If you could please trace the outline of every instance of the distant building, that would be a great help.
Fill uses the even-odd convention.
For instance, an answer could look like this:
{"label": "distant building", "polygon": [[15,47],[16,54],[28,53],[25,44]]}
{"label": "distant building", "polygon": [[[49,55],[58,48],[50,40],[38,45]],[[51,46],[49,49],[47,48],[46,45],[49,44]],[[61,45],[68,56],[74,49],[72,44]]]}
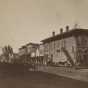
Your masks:
{"label": "distant building", "polygon": [[19,49],[19,55],[20,57],[23,61],[23,63],[27,63],[38,64],[45,64],[44,55],[44,48],[43,44],[29,43],[25,45],[20,48]]}
{"label": "distant building", "polygon": [[25,55],[27,53],[27,49],[26,46],[21,46],[23,47],[19,48],[19,56]]}
{"label": "distant building", "polygon": [[66,30],[64,33],[62,27],[60,30],[60,34],[55,35],[55,32],[52,33],[52,36],[43,40],[42,40],[44,47],[44,57],[47,57],[48,59],[52,59],[53,62],[61,62],[68,61],[68,63],[70,63],[72,65],[76,64],[77,65],[88,64],[88,30],[86,29],[76,28],[69,30],[69,26],[66,26]]}
{"label": "distant building", "polygon": [[44,46],[45,45],[41,44],[39,46],[38,52],[39,50],[39,56],[44,56]]}
{"label": "distant building", "polygon": [[29,55],[31,56],[29,57],[35,57],[36,55],[36,50],[39,48],[39,44],[33,43],[29,43],[25,45],[20,48],[19,49],[19,55],[26,55],[24,54]]}
{"label": "distant building", "polygon": [[34,43],[30,43],[26,45],[28,51],[28,55],[29,53],[31,57],[36,57],[37,55],[37,49],[39,48],[39,44]]}

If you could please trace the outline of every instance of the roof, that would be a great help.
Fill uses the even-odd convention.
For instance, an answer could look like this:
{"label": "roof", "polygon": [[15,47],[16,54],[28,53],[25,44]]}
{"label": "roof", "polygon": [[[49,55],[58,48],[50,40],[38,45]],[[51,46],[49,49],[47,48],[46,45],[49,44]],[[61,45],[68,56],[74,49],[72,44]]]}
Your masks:
{"label": "roof", "polygon": [[39,44],[37,43],[31,43],[31,42],[27,44],[24,46],[34,45],[35,46],[39,46]]}
{"label": "roof", "polygon": [[57,40],[62,40],[60,39],[65,38],[73,36],[83,35],[87,35],[88,37],[88,29],[85,29],[77,28],[75,29],[70,30],[67,32],[63,32],[62,34],[58,34],[54,36],[47,38],[41,41],[41,42],[46,43]]}
{"label": "roof", "polygon": [[23,46],[18,49],[20,50],[27,48],[25,47],[27,46]]}
{"label": "roof", "polygon": [[27,48],[27,46],[32,45],[38,47],[40,45],[36,43],[29,43],[27,44],[20,47],[22,48],[19,48],[19,50]]}

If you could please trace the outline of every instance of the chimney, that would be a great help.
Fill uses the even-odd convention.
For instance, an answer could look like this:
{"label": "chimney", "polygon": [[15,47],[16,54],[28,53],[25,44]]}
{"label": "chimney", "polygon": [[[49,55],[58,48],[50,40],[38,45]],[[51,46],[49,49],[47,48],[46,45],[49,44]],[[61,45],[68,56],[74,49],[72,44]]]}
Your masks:
{"label": "chimney", "polygon": [[52,34],[52,36],[55,36],[55,31],[53,31]]}
{"label": "chimney", "polygon": [[60,28],[60,34],[64,33],[63,32],[63,28]]}
{"label": "chimney", "polygon": [[66,28],[66,32],[70,31],[69,30],[69,26],[67,24]]}

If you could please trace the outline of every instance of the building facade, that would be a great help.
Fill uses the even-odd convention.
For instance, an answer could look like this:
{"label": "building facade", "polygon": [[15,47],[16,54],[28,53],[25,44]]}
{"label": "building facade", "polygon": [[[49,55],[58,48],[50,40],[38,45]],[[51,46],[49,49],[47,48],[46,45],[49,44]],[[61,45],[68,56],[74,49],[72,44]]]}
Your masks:
{"label": "building facade", "polygon": [[27,54],[27,50],[26,46],[21,46],[23,47],[19,48],[19,54],[18,52],[19,56],[21,56]]}
{"label": "building facade", "polygon": [[26,45],[27,49],[27,53],[31,56],[29,57],[36,57],[37,55],[37,49],[39,48],[39,44],[35,43],[30,43]]}
{"label": "building facade", "polygon": [[30,57],[35,57],[36,55],[36,50],[39,48],[39,44],[31,43],[29,43],[25,45],[20,48],[19,49],[19,55],[30,55]]}
{"label": "building facade", "polygon": [[42,44],[30,43],[29,43],[25,45],[20,48],[19,49],[19,54],[21,58],[22,58],[24,63],[28,63],[39,64],[43,64],[44,63],[43,59],[44,53],[43,49],[44,51],[44,49]]}
{"label": "building facade", "polygon": [[38,52],[38,56],[44,56],[44,48],[43,44],[40,44],[38,50],[39,54]]}
{"label": "building facade", "polygon": [[46,39],[42,40],[44,47],[44,57],[47,58],[47,62],[48,60],[52,60],[54,62],[64,62],[66,61],[72,65],[75,65],[88,64],[88,30],[86,29],[75,28],[71,30],[70,31],[68,25],[66,28],[66,32],[63,32],[63,31],[62,27],[60,30],[60,34],[56,35],[55,36],[55,32],[51,33],[53,34],[52,37],[50,37]]}

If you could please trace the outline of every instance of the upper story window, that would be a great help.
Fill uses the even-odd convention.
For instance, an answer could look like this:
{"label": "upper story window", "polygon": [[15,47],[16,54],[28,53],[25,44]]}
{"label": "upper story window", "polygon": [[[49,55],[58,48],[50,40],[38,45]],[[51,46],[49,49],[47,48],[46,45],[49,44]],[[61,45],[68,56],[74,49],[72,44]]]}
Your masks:
{"label": "upper story window", "polygon": [[87,41],[86,36],[82,36],[81,40],[81,44],[84,46],[87,45]]}
{"label": "upper story window", "polygon": [[74,53],[74,46],[72,46],[72,53]]}
{"label": "upper story window", "polygon": [[65,47],[66,41],[64,38],[61,42],[61,47]]}
{"label": "upper story window", "polygon": [[87,45],[87,37],[85,36],[80,36],[78,37],[78,41],[77,41],[79,46],[83,46]]}
{"label": "upper story window", "polygon": [[49,51],[49,44],[45,44],[44,47],[44,51],[47,52]]}
{"label": "upper story window", "polygon": [[57,48],[60,48],[60,42],[59,39],[56,43]]}

